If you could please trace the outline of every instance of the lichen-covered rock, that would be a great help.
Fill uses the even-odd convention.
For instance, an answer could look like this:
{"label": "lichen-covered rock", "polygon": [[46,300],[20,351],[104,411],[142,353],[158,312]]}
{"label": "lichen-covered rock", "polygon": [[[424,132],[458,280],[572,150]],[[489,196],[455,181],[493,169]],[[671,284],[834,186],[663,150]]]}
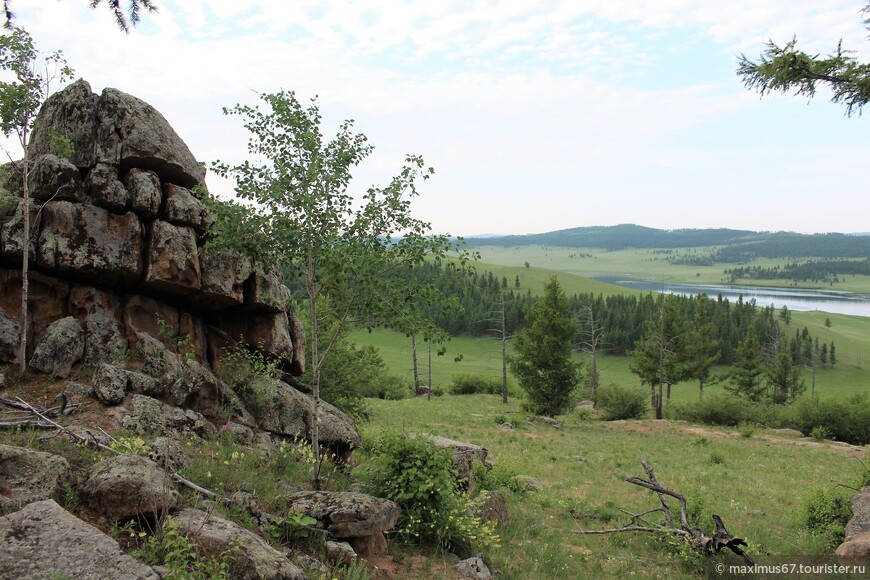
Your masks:
{"label": "lichen-covered rock", "polygon": [[35,349],[33,356],[28,364],[32,368],[65,379],[70,373],[73,366],[83,357],[85,344],[84,339],[85,334],[79,322],[72,315],[58,320],[49,325]]}
{"label": "lichen-covered rock", "polygon": [[51,143],[51,135],[59,135],[70,140],[74,148],[74,153],[71,160],[74,165],[83,169],[91,168],[95,163],[97,111],[98,96],[92,92],[90,85],[81,79],[48,97],[40,110],[29,146],[30,154],[35,158],[41,155],[54,153],[54,148]]}
{"label": "lichen-covered rock", "polygon": [[176,225],[193,227],[198,236],[202,236],[214,223],[214,219],[207,207],[186,188],[167,183],[164,187],[165,203],[165,220]]}
{"label": "lichen-covered rock", "polygon": [[525,475],[517,475],[512,477],[512,480],[519,489],[526,491],[541,491],[543,488],[543,484],[537,479],[533,477]]}
{"label": "lichen-covered rock", "polygon": [[99,162],[94,168],[90,170],[85,181],[84,186],[88,199],[91,204],[115,211],[123,211],[130,206],[130,196],[127,190],[119,178],[117,166]]}
{"label": "lichen-covered rock", "polygon": [[107,88],[102,92],[97,105],[97,116],[99,123],[97,130],[97,161],[117,164],[126,169],[135,167],[152,170],[165,182],[173,183],[189,188],[204,183],[205,168],[198,163],[185,144],[166,120],[154,107],[135,97],[113,88]]}
{"label": "lichen-covered rock", "polygon": [[191,462],[181,443],[172,437],[160,436],[148,444],[151,451],[151,456],[155,463],[163,467],[176,471],[185,467]]}
{"label": "lichen-covered rock", "polygon": [[475,580],[493,580],[493,575],[481,556],[477,556],[460,561],[454,567],[458,574],[463,578],[469,578]]}
{"label": "lichen-covered rock", "polygon": [[384,534],[396,524],[400,511],[398,504],[389,500],[354,492],[301,491],[289,495],[284,498],[288,510],[300,512],[317,520],[317,526],[330,532],[334,537],[349,540],[356,553],[362,556],[384,554],[386,549]]}
{"label": "lichen-covered rock", "polygon": [[12,363],[17,363],[19,358],[21,337],[20,324],[8,316],[4,309],[0,308],[0,360]]}
{"label": "lichen-covered rock", "polygon": [[120,216],[100,207],[62,201],[48,202],[44,207],[38,246],[38,267],[45,271],[84,280],[91,283],[131,285],[139,279],[142,269],[142,229],[138,219],[131,211]]}
{"label": "lichen-covered rock", "polygon": [[478,445],[454,440],[438,436],[424,435],[426,438],[430,439],[437,448],[449,450],[452,456],[452,463],[459,479],[464,480],[470,485],[473,481],[473,465],[475,461],[485,464],[488,453],[487,449]]}
{"label": "lichen-covered rock", "polygon": [[82,197],[82,184],[81,175],[78,168],[67,159],[58,157],[52,154],[46,154],[35,159],[29,173],[29,178],[31,186],[31,195],[40,201],[61,200],[80,201]]}
{"label": "lichen-covered rock", "polygon": [[870,531],[870,485],[863,488],[860,492],[852,497],[850,503],[850,508],[853,514],[845,529],[845,536],[847,540],[853,537]]}
{"label": "lichen-covered rock", "polygon": [[[23,256],[23,217],[22,210],[23,200],[19,200],[9,219],[0,223],[0,258],[9,265],[16,265],[20,269]],[[31,224],[34,223],[40,205],[32,197],[29,202]],[[29,252],[31,267],[36,262],[36,236],[32,236]]]}
{"label": "lichen-covered rock", "polygon": [[110,406],[117,405],[124,401],[128,388],[128,377],[124,370],[107,363],[101,363],[97,368],[94,374],[93,383],[93,393],[95,398],[105,405]]}
{"label": "lichen-covered rock", "polygon": [[174,294],[189,294],[200,289],[201,275],[195,234],[192,228],[176,226],[158,219],[148,226],[147,264],[144,281],[144,287],[152,291]]}
{"label": "lichen-covered rock", "polygon": [[284,285],[283,278],[278,271],[272,270],[264,273],[256,271],[251,278],[249,287],[246,297],[246,305],[249,310],[253,310],[273,312],[289,312],[292,304],[292,296],[288,288]]}
{"label": "lichen-covered rock", "polygon": [[60,499],[65,485],[71,482],[71,468],[67,461],[61,456],[31,450],[26,448],[4,445],[0,445],[0,513],[17,509],[31,502],[49,499]]}
{"label": "lichen-covered rock", "polygon": [[[311,436],[310,429],[311,398],[282,382],[276,380],[274,400],[266,406],[258,417],[259,427],[270,432],[287,436],[302,435],[310,440]],[[326,445],[341,455],[360,445],[361,439],[355,424],[343,413],[329,403],[323,402],[319,433],[321,445]]]}
{"label": "lichen-covered rock", "polygon": [[120,521],[138,516],[159,517],[181,504],[181,496],[174,488],[174,484],[170,474],[158,466],[154,461],[140,455],[121,455],[104,460],[92,467],[87,479],[80,489],[80,495],[83,501],[110,521]]}
{"label": "lichen-covered rock", "polygon": [[30,580],[54,578],[74,578],[78,580],[159,580],[160,576],[152,569],[122,552],[117,542],[94,527],[78,519],[51,500],[33,502],[21,510],[0,518],[0,569],[4,578],[20,580]]}
{"label": "lichen-covered rock", "polygon": [[166,404],[151,397],[143,395],[133,395],[130,399],[130,413],[124,417],[122,423],[123,427],[142,434],[159,432],[165,434],[174,433],[184,435],[192,434],[205,438],[212,438],[216,432],[215,427],[202,415],[190,409],[184,410]]}
{"label": "lichen-covered rock", "polygon": [[304,580],[308,578],[304,572],[260,537],[228,520],[200,510],[192,509],[185,509],[173,516],[175,524],[189,535],[205,553],[216,554],[231,552],[230,577],[242,580]]}
{"label": "lichen-covered rock", "polygon": [[131,168],[124,177],[124,184],[129,192],[132,210],[146,220],[156,219],[162,200],[162,194],[160,181],[156,173],[145,169]]}
{"label": "lichen-covered rock", "polygon": [[201,291],[197,296],[197,303],[211,309],[218,309],[241,305],[244,301],[244,286],[251,274],[253,265],[251,258],[244,258],[234,254],[211,251],[200,251],[201,275]]}

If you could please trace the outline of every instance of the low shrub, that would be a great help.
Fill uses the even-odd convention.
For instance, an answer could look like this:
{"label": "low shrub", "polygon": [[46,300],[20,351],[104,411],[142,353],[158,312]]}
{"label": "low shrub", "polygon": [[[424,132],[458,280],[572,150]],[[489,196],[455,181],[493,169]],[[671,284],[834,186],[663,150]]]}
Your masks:
{"label": "low shrub", "polygon": [[642,389],[618,386],[614,383],[600,388],[597,407],[601,412],[604,419],[609,421],[616,420],[642,418],[648,410],[648,404],[646,392]]}
{"label": "low shrub", "polygon": [[273,404],[277,389],[274,377],[277,366],[277,361],[267,359],[262,352],[248,349],[245,345],[240,343],[225,351],[216,370],[217,377],[238,394],[247,405],[256,413],[260,413]]}
{"label": "low shrub", "polygon": [[[846,398],[834,398],[803,397],[796,402],[793,408],[790,427],[800,430],[805,433],[813,433],[815,429],[825,429],[829,438],[854,444],[862,445],[870,443],[870,397],[865,393],[860,393]],[[820,430],[816,434],[822,434]]]}
{"label": "low shrub", "polygon": [[803,504],[800,516],[800,524],[808,532],[824,537],[832,548],[843,541],[845,527],[852,515],[849,505],[849,499],[841,490],[815,489]]}
{"label": "low shrub", "polygon": [[502,384],[501,380],[493,378],[488,378],[470,374],[461,374],[459,375],[454,375],[451,384],[451,393],[457,395],[484,394],[501,394],[502,390]]}
{"label": "low shrub", "polygon": [[432,442],[422,437],[412,438],[404,435],[387,432],[365,449],[371,460],[368,467],[360,472],[360,477],[372,485],[373,495],[393,500],[400,505],[401,512],[395,533],[406,542],[432,544],[448,549],[460,545],[484,546],[497,544],[498,538],[491,523],[481,521],[470,514],[471,499],[460,491],[449,450],[437,449]]}

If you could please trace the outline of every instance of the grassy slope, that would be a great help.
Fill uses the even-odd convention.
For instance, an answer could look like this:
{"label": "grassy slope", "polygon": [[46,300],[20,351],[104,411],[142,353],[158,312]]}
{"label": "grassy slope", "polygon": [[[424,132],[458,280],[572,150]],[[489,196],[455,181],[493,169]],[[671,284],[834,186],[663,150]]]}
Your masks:
{"label": "grassy slope", "polygon": [[824,444],[800,442],[759,432],[747,439],[725,430],[699,429],[686,424],[648,421],[610,424],[567,416],[564,431],[522,422],[515,432],[496,426],[506,417],[523,417],[515,400],[505,407],[497,396],[440,396],[431,400],[373,401],[373,419],[365,428],[366,437],[386,429],[427,432],[484,445],[495,464],[543,481],[543,492],[507,493],[511,524],[502,531],[502,547],[488,552],[495,567],[507,578],[666,577],[697,577],[698,569],[686,566],[652,536],[593,536],[576,534],[577,530],[620,526],[627,520],[617,507],[638,513],[655,506],[656,500],[647,491],[623,482],[628,475],[644,475],[639,462],[643,457],[653,464],[660,482],[706,504],[707,512],[720,514],[731,532],[749,540],[755,555],[765,550],[777,555],[821,553],[828,548],[799,530],[799,507],[812,489],[832,479],[853,478],[856,461],[849,456],[865,456],[867,452]]}

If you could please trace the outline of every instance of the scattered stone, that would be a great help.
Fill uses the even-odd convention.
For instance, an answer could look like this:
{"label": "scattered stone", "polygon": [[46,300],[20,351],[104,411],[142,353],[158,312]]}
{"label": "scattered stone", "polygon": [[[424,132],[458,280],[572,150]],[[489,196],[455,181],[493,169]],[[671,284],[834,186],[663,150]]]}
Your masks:
{"label": "scattered stone", "polygon": [[424,435],[432,441],[437,448],[449,450],[452,454],[452,462],[454,467],[460,480],[465,480],[469,486],[473,486],[474,475],[473,474],[473,464],[475,460],[485,465],[488,464],[486,460],[488,453],[487,449],[478,445],[436,436]]}
{"label": "scattered stone", "polygon": [[510,423],[505,422],[500,424],[499,427],[506,430],[515,430],[515,426]]}
{"label": "scattered stone", "polygon": [[0,569],[4,578],[26,579],[49,578],[74,578],[78,580],[159,580],[160,576],[152,569],[122,552],[117,542],[94,527],[73,516],[51,500],[33,502],[21,510],[0,518]]}
{"label": "scattered stone", "polygon": [[31,502],[49,499],[60,499],[65,485],[71,482],[71,468],[67,461],[62,457],[48,453],[34,451],[26,448],[4,445],[0,445],[0,513],[17,509]]}
{"label": "scattered stone", "polygon": [[494,577],[480,555],[475,557],[466,559],[461,561],[454,567],[462,577],[478,580],[490,580]]}
{"label": "scattered stone", "polygon": [[207,553],[217,554],[227,551],[232,552],[229,576],[234,579],[291,580],[307,580],[305,573],[260,537],[228,520],[196,509],[185,509],[172,517],[177,525],[187,532],[194,541]]}
{"label": "scattered stone", "polygon": [[84,353],[84,331],[78,321],[72,315],[52,322],[48,327],[37,345],[29,364],[31,368],[65,379],[70,373],[72,368],[82,357]]}
{"label": "scattered stone", "polygon": [[581,455],[576,455],[572,457],[572,460],[580,463],[584,463],[587,461],[586,460],[585,456]]}
{"label": "scattered stone", "polygon": [[300,491],[285,497],[288,511],[297,511],[316,519],[318,527],[326,530],[336,538],[349,540],[355,552],[361,556],[386,554],[386,541],[383,533],[393,528],[400,513],[399,507],[395,502],[354,492]]}
{"label": "scattered stone", "polygon": [[562,424],[558,421],[552,418],[543,416],[529,416],[526,420],[530,423],[540,423],[548,425],[555,429],[561,430],[563,429]]}
{"label": "scattered stone", "polygon": [[835,553],[838,557],[846,559],[859,559],[865,561],[870,558],[870,531],[866,531],[852,537],[838,546]]}
{"label": "scattered stone", "polygon": [[111,521],[120,521],[139,516],[159,517],[181,504],[181,496],[175,489],[170,475],[150,459],[137,455],[127,454],[106,459],[92,467],[87,479],[80,489],[80,496],[85,503]]}
{"label": "scattered stone", "polygon": [[109,446],[113,440],[108,435],[97,429],[92,429],[77,425],[70,425],[66,429],[77,436],[102,445]]}
{"label": "scattered stone", "polygon": [[535,491],[533,492],[541,491],[543,487],[542,483],[537,479],[533,477],[524,475],[515,475],[512,479],[521,490],[526,491]]}

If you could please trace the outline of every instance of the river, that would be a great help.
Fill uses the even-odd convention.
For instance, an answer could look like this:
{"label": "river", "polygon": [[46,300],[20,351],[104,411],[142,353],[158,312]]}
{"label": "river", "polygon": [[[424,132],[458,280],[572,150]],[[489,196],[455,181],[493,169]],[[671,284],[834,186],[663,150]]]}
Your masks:
{"label": "river", "polygon": [[785,305],[791,310],[800,311],[820,311],[855,316],[870,317],[870,294],[863,294],[830,290],[793,289],[750,286],[729,286],[665,283],[619,276],[600,276],[596,280],[642,291],[663,292],[673,294],[690,296],[705,293],[711,298],[715,298],[720,294],[733,303],[742,295],[745,302],[755,298],[757,306],[768,306],[772,304],[778,309]]}

